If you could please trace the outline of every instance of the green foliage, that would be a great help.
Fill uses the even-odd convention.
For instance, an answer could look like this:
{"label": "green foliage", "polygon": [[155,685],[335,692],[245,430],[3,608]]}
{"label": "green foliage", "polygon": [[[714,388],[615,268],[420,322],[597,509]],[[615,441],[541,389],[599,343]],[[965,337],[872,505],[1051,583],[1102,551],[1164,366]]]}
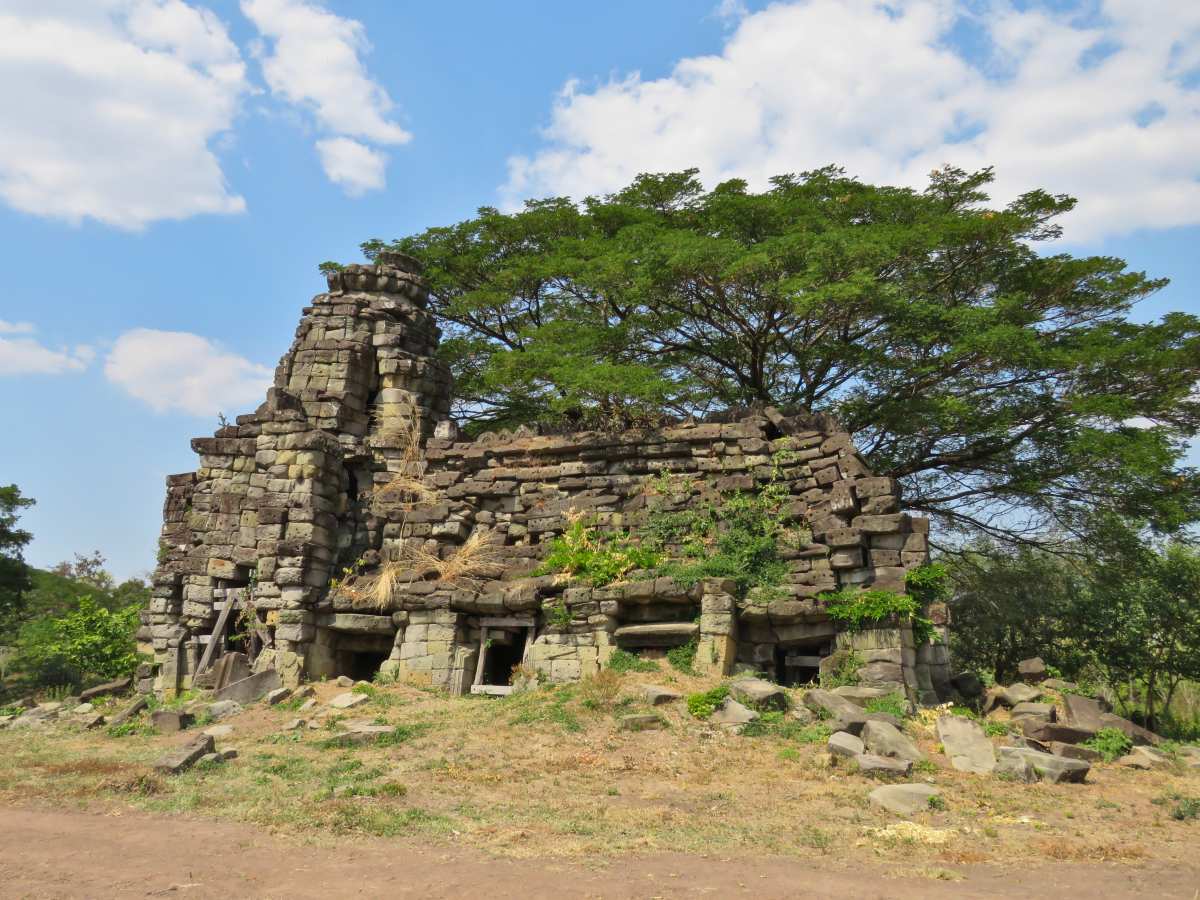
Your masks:
{"label": "green foliage", "polygon": [[526,691],[511,695],[503,700],[507,707],[516,711],[510,723],[515,725],[550,724],[572,733],[582,731],[583,727],[574,713],[567,706],[574,698],[577,687],[573,685],[565,685],[557,688],[532,691]]}
{"label": "green foliage", "polygon": [[1178,821],[1188,821],[1200,818],[1200,798],[1192,797],[1179,797],[1176,802],[1171,812],[1171,817]]}
{"label": "green foliage", "polygon": [[685,674],[695,674],[694,664],[698,646],[697,639],[693,638],[687,644],[668,650],[667,655],[668,663],[677,670]]}
{"label": "green foliage", "polygon": [[909,704],[906,698],[898,693],[891,693],[886,696],[868,700],[864,709],[869,713],[877,712],[889,714],[901,720],[907,717],[910,712]]}
{"label": "green foliage", "polygon": [[929,809],[935,811],[945,811],[947,807],[944,799],[940,795],[935,794],[928,796],[927,804]]}
{"label": "green foliage", "polygon": [[831,733],[830,727],[820,723],[805,724],[778,710],[761,712],[759,717],[743,726],[740,733],[744,736],[749,737],[771,736],[804,744],[811,743],[820,743],[828,740]]}
{"label": "green foliage", "polygon": [[[706,190],[694,171],[640,175],[624,190],[575,203],[563,197],[530,202],[514,214],[483,207],[473,219],[387,243],[375,240],[362,245],[368,258],[392,247],[423,261],[433,308],[447,334],[441,352],[454,374],[456,412],[478,428],[511,426],[548,416],[567,424],[629,425],[719,408],[771,403],[835,414],[869,452],[873,472],[901,477],[911,506],[932,511],[944,525],[1014,536],[1069,525],[1096,508],[1140,515],[1168,528],[1197,516],[1199,473],[1179,467],[1186,440],[1200,427],[1200,405],[1189,397],[1200,376],[1200,321],[1180,312],[1146,324],[1129,319],[1131,305],[1165,285],[1111,257],[1038,252],[1038,243],[1061,234],[1055,222],[1075,201],[1037,189],[991,209],[986,195],[992,171],[935,170],[924,190],[865,184],[832,167],[777,177],[760,193],[735,178]],[[1157,423],[1148,429],[1128,425],[1135,416]]]}
{"label": "green foliage", "polygon": [[669,559],[658,567],[658,573],[672,577],[686,588],[705,578],[722,578],[735,580],[739,597],[751,596],[760,602],[767,602],[775,597],[789,570],[781,555],[783,548],[803,545],[812,537],[804,528],[786,526],[783,517],[783,506],[789,498],[781,473],[777,470],[775,479],[755,492],[737,492],[718,503],[706,502],[693,504],[681,510],[653,509],[643,530],[645,543]]}
{"label": "green foliage", "polygon": [[710,717],[729,695],[729,686],[721,684],[705,692],[700,692],[689,695],[686,700],[689,713],[697,719],[706,719]]}
{"label": "green foliage", "polygon": [[895,617],[903,622],[907,621],[911,626],[914,639],[918,645],[928,643],[934,636],[932,621],[921,615],[921,606],[913,596],[880,589],[859,590],[847,588],[837,592],[824,592],[818,597],[826,603],[826,612],[833,619],[843,624],[850,632],[857,632]]}
{"label": "green foliage", "polygon": [[659,555],[630,541],[627,535],[613,535],[601,533],[582,519],[575,519],[562,534],[552,541],[547,555],[535,573],[540,575],[561,573],[568,574],[596,586],[606,585],[637,569],[653,568],[660,562]]}
{"label": "green foliage", "polygon": [[652,660],[644,660],[631,652],[618,648],[611,653],[606,664],[609,669],[618,673],[635,672],[645,673],[659,671],[659,664]]}
{"label": "green foliage", "polygon": [[134,635],[139,625],[138,608],[132,606],[114,613],[99,606],[88,597],[80,599],[77,610],[61,618],[36,620],[21,630],[18,648],[22,668],[38,673],[44,683],[80,683],[113,679],[129,674],[137,667],[138,659],[135,650]]}
{"label": "green foliage", "polygon": [[367,682],[360,682],[353,685],[350,693],[361,694],[372,697],[378,693],[377,688],[373,685]]}
{"label": "green foliage", "polygon": [[1133,746],[1131,739],[1121,730],[1114,728],[1102,728],[1092,737],[1082,742],[1086,746],[1100,753],[1106,762],[1111,762],[1127,754]]}
{"label": "green foliage", "polygon": [[990,720],[984,720],[981,724],[985,735],[989,737],[999,737],[1008,735],[1012,730],[1010,725],[1005,722]]}
{"label": "green foliage", "polygon": [[860,655],[852,651],[840,651],[840,656],[834,666],[821,674],[820,683],[822,688],[827,689],[858,684],[858,673],[865,663]]}
{"label": "green foliage", "polygon": [[105,729],[107,734],[111,737],[120,738],[138,735],[152,735],[158,733],[149,722],[134,719],[117,725],[110,726]]}
{"label": "green foliage", "polygon": [[18,487],[14,483],[6,486],[0,485],[0,632],[25,606],[25,594],[32,586],[31,571],[24,561],[23,554],[24,548],[32,538],[31,533],[16,527],[21,511],[33,505],[36,501],[22,496]]}
{"label": "green foliage", "polygon": [[560,602],[550,606],[548,620],[550,624],[563,628],[567,627],[571,624],[572,618],[570,610],[564,602]]}

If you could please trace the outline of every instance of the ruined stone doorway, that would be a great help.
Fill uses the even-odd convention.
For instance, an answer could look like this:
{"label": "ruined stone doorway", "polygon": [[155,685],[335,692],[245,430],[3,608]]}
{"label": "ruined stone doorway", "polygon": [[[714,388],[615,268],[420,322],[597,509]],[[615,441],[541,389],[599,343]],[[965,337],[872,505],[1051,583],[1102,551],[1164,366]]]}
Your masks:
{"label": "ruined stone doorway", "polygon": [[471,693],[504,694],[510,692],[513,669],[523,662],[533,639],[534,620],[530,617],[489,617],[480,620],[480,644],[477,656],[475,677]]}
{"label": "ruined stone doorway", "polygon": [[344,674],[356,681],[373,681],[385,661],[389,658],[390,650],[372,651],[361,651],[343,651],[340,655],[342,664],[340,668],[344,671],[338,674]]}
{"label": "ruined stone doorway", "polygon": [[818,683],[820,672],[819,668],[821,658],[829,652],[828,641],[822,640],[818,642],[806,642],[801,644],[777,645],[775,655],[775,682],[781,685],[792,687]]}

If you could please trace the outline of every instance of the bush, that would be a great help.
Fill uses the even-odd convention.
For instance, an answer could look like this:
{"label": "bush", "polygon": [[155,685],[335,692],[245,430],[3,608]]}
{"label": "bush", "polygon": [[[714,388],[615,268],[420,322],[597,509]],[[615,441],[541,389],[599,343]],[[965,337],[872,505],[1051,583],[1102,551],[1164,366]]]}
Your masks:
{"label": "bush", "polygon": [[59,618],[40,620],[29,624],[22,630],[19,642],[20,666],[44,684],[78,684],[93,680],[110,680],[131,674],[138,664],[135,648],[135,634],[139,624],[139,610],[135,605],[115,612],[99,607],[91,598],[81,598],[77,610]]}
{"label": "bush", "polygon": [[1095,750],[1101,754],[1106,762],[1111,762],[1127,754],[1133,746],[1132,742],[1128,736],[1120,730],[1115,728],[1102,728],[1091,738],[1083,742],[1083,745]]}
{"label": "bush", "polygon": [[612,652],[607,663],[607,668],[617,673],[636,672],[654,672],[659,671],[659,664],[651,660],[644,660],[629,651],[618,649]]}
{"label": "bush", "polygon": [[682,673],[690,675],[694,674],[694,663],[698,646],[698,641],[694,638],[684,645],[670,649],[667,653],[667,660],[671,666]]}
{"label": "bush", "polygon": [[921,615],[921,605],[914,596],[878,589],[861,590],[847,588],[837,592],[826,592],[819,595],[826,605],[826,611],[831,618],[845,625],[850,632],[857,632],[893,617],[910,623],[914,639],[918,645],[927,643],[934,637],[933,622]]}
{"label": "bush", "polygon": [[567,574],[588,582],[594,586],[604,586],[637,569],[651,569],[658,565],[660,558],[658,554],[631,542],[628,536],[597,534],[595,527],[587,525],[581,518],[571,523],[564,533],[551,542],[549,552],[534,574]]}
{"label": "bush", "polygon": [[688,696],[687,705],[689,712],[698,719],[706,719],[710,717],[729,695],[729,688],[725,685],[720,685],[705,692],[696,693]]}

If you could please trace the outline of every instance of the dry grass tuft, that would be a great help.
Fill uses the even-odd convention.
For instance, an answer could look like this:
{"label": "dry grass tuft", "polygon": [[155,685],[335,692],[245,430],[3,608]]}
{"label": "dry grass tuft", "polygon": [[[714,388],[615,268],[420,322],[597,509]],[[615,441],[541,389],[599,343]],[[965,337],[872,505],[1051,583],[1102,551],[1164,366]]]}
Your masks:
{"label": "dry grass tuft", "polygon": [[503,569],[503,557],[500,544],[496,542],[490,530],[480,529],[472,533],[462,545],[446,558],[441,558],[421,547],[414,548],[410,553],[412,558],[412,568],[423,571],[436,573],[437,580],[445,582],[456,582],[500,574]]}
{"label": "dry grass tuft", "polygon": [[391,443],[399,444],[403,449],[399,459],[391,462],[398,463],[395,473],[388,482],[374,491],[372,498],[372,509],[376,514],[384,515],[393,510],[409,510],[419,505],[434,502],[438,493],[423,482],[427,466],[423,446],[424,435],[422,421],[415,406],[411,407],[407,415],[397,420],[388,422],[379,432]]}

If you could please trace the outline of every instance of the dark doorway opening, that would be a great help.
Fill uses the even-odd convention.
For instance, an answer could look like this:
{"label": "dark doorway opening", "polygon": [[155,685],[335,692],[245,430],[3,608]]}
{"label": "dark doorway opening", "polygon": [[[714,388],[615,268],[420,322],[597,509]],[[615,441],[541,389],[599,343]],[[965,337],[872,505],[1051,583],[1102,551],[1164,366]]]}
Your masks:
{"label": "dark doorway opening", "polygon": [[390,655],[390,651],[344,651],[341,655],[343,673],[356,681],[372,681]]}
{"label": "dark doorway opening", "polygon": [[528,636],[528,628],[521,628],[510,630],[489,630],[488,640],[489,642],[484,662],[483,684],[505,686],[511,683],[513,669],[523,660]]}
{"label": "dark doorway opening", "polygon": [[819,683],[819,667],[822,656],[826,655],[827,645],[823,642],[819,644],[783,645],[776,646],[775,661],[775,682],[781,685],[792,687]]}

